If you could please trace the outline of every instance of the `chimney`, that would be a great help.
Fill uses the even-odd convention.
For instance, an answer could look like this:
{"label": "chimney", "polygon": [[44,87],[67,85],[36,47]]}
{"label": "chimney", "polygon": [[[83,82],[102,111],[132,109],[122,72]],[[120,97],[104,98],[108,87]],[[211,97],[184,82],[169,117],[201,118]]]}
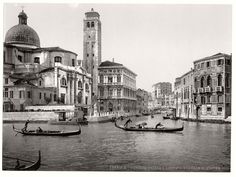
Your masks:
{"label": "chimney", "polygon": [[114,63],[114,58],[112,58],[112,62]]}

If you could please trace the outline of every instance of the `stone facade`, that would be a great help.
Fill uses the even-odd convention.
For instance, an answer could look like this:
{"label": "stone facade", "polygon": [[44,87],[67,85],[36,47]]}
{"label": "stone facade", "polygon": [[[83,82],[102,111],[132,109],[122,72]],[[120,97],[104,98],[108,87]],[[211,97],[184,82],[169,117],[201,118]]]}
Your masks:
{"label": "stone facade", "polygon": [[103,112],[108,112],[129,113],[135,113],[136,111],[136,74],[121,64],[113,62],[107,61],[101,63],[98,69],[99,73],[98,84],[98,112],[102,113]]}
{"label": "stone facade", "polygon": [[96,97],[97,95],[97,89],[98,85],[97,81],[98,75],[98,68],[101,62],[101,26],[100,15],[92,9],[90,10],[92,11],[85,13],[84,26],[84,30],[83,49],[83,66],[87,71],[88,73],[92,75],[92,92]]}
{"label": "stone facade", "polygon": [[148,98],[149,100],[148,96],[148,92],[142,89],[137,89],[136,93],[137,101],[136,107],[137,111],[137,113],[144,113],[148,112]]}
{"label": "stone facade", "polygon": [[183,76],[176,78],[175,83],[174,93],[175,95],[175,101],[176,115],[177,117],[190,118],[195,118],[194,108],[193,95],[193,79],[194,71],[192,70],[183,75]]}
{"label": "stone facade", "polygon": [[[172,84],[168,82],[161,82],[154,84],[152,87],[152,97],[154,108],[157,108],[169,106],[169,95],[173,94],[172,93]],[[168,103],[167,105],[165,104]]]}
{"label": "stone facade", "polygon": [[[57,47],[51,47],[43,48],[35,46],[36,47],[27,47],[32,44],[27,44],[28,40],[24,40],[24,44],[20,44],[16,41],[10,41],[6,40],[4,44],[4,69],[4,81],[3,110],[7,111],[24,110],[25,106],[56,104],[74,105],[88,107],[91,105],[91,75],[86,72],[86,70],[79,65],[77,59],[77,54],[73,52]],[[17,31],[22,35],[29,35],[26,33],[20,33],[20,27]],[[9,35],[12,33],[7,33],[7,39],[13,38]],[[23,37],[19,38],[23,40]]]}
{"label": "stone facade", "polygon": [[207,57],[194,61],[194,69],[180,77],[176,78],[175,83],[175,87],[174,91],[175,95],[175,100],[176,116],[184,118],[205,119],[225,119],[229,116],[231,116],[231,97],[232,67],[231,62],[233,56],[225,54],[219,53],[212,56]]}
{"label": "stone facade", "polygon": [[194,62],[194,98],[196,106],[196,116],[198,119],[205,118],[226,118],[231,115],[231,97],[232,67],[231,62],[232,56],[226,54],[218,53],[218,54],[198,60]]}

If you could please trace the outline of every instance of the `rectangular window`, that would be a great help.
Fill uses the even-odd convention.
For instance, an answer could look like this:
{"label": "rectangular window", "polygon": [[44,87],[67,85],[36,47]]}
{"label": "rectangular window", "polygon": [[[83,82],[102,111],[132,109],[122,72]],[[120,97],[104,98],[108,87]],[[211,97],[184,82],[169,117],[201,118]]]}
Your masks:
{"label": "rectangular window", "polygon": [[42,97],[41,91],[39,94],[39,99],[43,98]]}
{"label": "rectangular window", "polygon": [[113,77],[112,76],[108,76],[108,83],[112,83]]}
{"label": "rectangular window", "polygon": [[206,62],[206,66],[209,67],[210,67],[210,61],[208,62]]}
{"label": "rectangular window", "polygon": [[218,59],[220,60],[217,60],[217,65],[222,65],[223,64],[222,59]]}
{"label": "rectangular window", "polygon": [[120,97],[121,95],[121,89],[117,89],[117,96]]}
{"label": "rectangular window", "polygon": [[60,56],[56,56],[55,58],[54,56],[54,62],[57,62],[62,63],[62,58]]}
{"label": "rectangular window", "polygon": [[86,95],[85,99],[85,103],[87,106],[88,102],[88,97]]}
{"label": "rectangular window", "polygon": [[201,63],[201,69],[205,68],[204,67],[204,63]]}
{"label": "rectangular window", "polygon": [[211,107],[207,107],[207,112],[210,112],[211,111]]}
{"label": "rectangular window", "polygon": [[102,88],[100,88],[100,96],[103,97],[104,95],[104,89]]}
{"label": "rectangular window", "polygon": [[223,101],[223,96],[222,95],[218,95],[218,103],[222,103]]}
{"label": "rectangular window", "polygon": [[212,96],[207,96],[207,103],[210,103],[211,97]]}
{"label": "rectangular window", "polygon": [[27,93],[27,98],[31,98],[31,92],[29,90]]}
{"label": "rectangular window", "polygon": [[218,107],[218,112],[222,112],[222,107]]}
{"label": "rectangular window", "polygon": [[231,61],[228,59],[227,58],[226,63],[227,65],[231,65]]}
{"label": "rectangular window", "polygon": [[14,92],[12,91],[10,91],[10,98],[14,98]]}
{"label": "rectangular window", "polygon": [[4,96],[7,98],[8,98],[8,88],[5,88]]}
{"label": "rectangular window", "polygon": [[104,81],[104,80],[103,77],[104,79],[103,75],[100,75],[100,83],[103,83]]}
{"label": "rectangular window", "polygon": [[87,57],[89,57],[89,54],[87,52]]}
{"label": "rectangular window", "polygon": [[44,93],[44,100],[46,97],[46,93]]}
{"label": "rectangular window", "polygon": [[5,78],[5,84],[8,84],[8,78]]}
{"label": "rectangular window", "polygon": [[72,66],[75,66],[75,59],[72,59]]}
{"label": "rectangular window", "polygon": [[57,96],[58,95],[54,94],[54,101],[57,101]]}
{"label": "rectangular window", "polygon": [[36,63],[40,64],[40,58],[39,57],[35,57],[34,59],[34,63]]}
{"label": "rectangular window", "polygon": [[24,91],[22,90],[20,91],[19,92],[19,98],[24,98]]}
{"label": "rectangular window", "polygon": [[109,92],[109,96],[112,96],[113,94],[113,89],[110,89]]}

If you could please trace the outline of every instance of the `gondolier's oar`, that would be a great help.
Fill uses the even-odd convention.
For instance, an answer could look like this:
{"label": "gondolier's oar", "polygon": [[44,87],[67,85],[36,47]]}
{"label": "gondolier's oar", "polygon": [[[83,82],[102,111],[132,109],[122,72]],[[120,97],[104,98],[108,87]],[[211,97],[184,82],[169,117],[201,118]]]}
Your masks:
{"label": "gondolier's oar", "polygon": [[[17,160],[17,159],[24,162],[35,163],[35,161],[31,161],[18,158],[12,157],[7,156],[3,155],[3,158],[5,158]],[[41,162],[41,166],[42,165],[48,166],[46,164],[42,164]]]}
{"label": "gondolier's oar", "polygon": [[[14,123],[13,125],[13,130],[15,130]],[[17,136],[18,132],[14,135]]]}

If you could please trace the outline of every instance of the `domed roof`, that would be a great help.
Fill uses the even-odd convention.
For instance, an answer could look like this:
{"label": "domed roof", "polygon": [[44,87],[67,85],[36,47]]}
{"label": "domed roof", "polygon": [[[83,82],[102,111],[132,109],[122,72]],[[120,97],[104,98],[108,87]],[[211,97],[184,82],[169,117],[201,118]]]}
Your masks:
{"label": "domed roof", "polygon": [[38,35],[35,30],[27,25],[27,15],[26,15],[23,10],[18,16],[19,18],[19,24],[14,26],[7,31],[5,38],[5,43],[10,44],[22,44],[29,45],[37,47],[40,47],[40,40]]}

